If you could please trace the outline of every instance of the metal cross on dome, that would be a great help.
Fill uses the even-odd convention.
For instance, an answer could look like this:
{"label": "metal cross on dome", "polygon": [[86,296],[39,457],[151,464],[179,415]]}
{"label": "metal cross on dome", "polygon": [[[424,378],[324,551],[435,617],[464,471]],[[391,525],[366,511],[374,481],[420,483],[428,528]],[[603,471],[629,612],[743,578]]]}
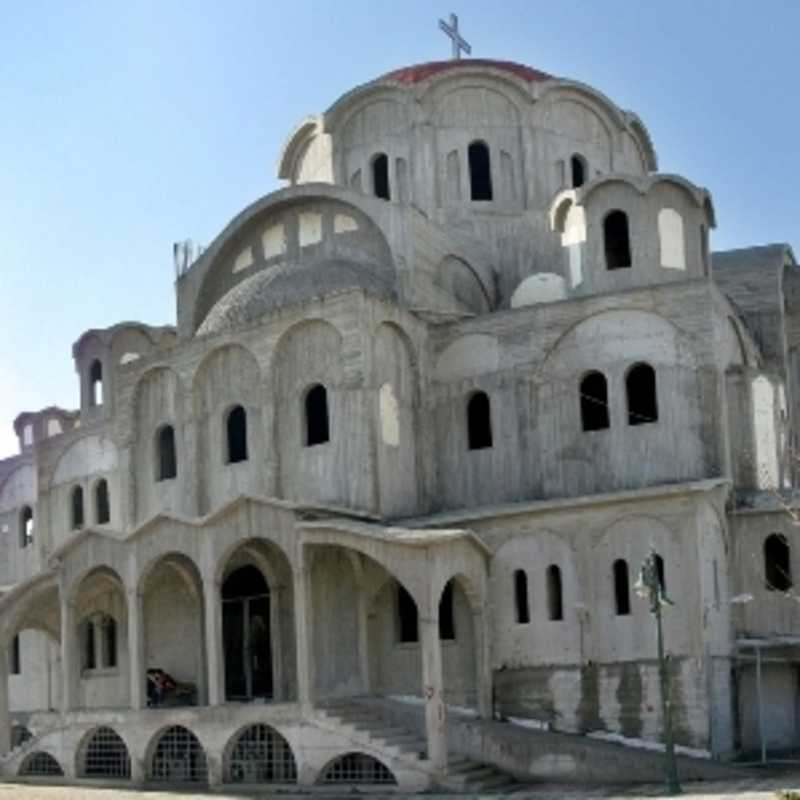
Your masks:
{"label": "metal cross on dome", "polygon": [[458,19],[456,15],[451,12],[449,20],[449,24],[440,18],[438,22],[440,28],[452,41],[452,58],[458,60],[461,56],[461,50],[469,56],[471,53],[471,47],[460,35],[458,29]]}

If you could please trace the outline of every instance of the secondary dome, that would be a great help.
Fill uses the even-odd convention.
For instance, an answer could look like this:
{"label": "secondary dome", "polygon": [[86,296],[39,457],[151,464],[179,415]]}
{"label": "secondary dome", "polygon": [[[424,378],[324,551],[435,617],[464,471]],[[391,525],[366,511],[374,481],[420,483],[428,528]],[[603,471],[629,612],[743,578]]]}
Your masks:
{"label": "secondary dome", "polygon": [[414,84],[421,82],[440,73],[462,69],[479,68],[494,69],[511,73],[525,81],[532,82],[546,81],[553,78],[553,76],[520,63],[508,61],[487,59],[453,59],[449,60],[428,62],[409,66],[391,71],[376,79],[381,82],[386,81]]}

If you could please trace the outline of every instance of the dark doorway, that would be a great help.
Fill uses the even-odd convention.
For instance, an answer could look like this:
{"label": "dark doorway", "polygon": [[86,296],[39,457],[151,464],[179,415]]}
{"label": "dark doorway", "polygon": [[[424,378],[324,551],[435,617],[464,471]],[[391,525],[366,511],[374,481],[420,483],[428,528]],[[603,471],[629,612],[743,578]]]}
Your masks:
{"label": "dark doorway", "polygon": [[273,697],[273,686],[269,588],[262,574],[256,567],[249,565],[237,569],[228,576],[222,587],[223,639],[225,667],[226,700],[244,700],[256,697]]}

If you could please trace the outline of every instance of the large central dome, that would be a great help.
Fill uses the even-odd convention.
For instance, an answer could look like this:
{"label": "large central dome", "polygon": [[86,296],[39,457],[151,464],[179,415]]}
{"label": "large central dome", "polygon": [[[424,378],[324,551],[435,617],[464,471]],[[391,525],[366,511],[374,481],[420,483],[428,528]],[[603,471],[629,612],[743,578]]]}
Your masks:
{"label": "large central dome", "polygon": [[523,64],[509,61],[485,59],[452,59],[441,61],[433,61],[400,68],[387,73],[376,80],[383,82],[385,81],[409,84],[415,84],[442,73],[462,69],[493,69],[510,73],[528,82],[539,82],[548,80],[554,77]]}

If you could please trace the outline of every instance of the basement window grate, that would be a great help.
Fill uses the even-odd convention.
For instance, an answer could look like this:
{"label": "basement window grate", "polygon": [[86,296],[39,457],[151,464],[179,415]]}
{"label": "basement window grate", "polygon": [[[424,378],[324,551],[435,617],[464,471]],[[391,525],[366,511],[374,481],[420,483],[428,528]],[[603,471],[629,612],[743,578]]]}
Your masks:
{"label": "basement window grate", "polygon": [[35,776],[39,777],[58,776],[63,776],[63,771],[57,760],[51,754],[41,751],[33,753],[25,759],[18,773],[22,776]]}
{"label": "basement window grate", "polygon": [[295,759],[289,744],[276,730],[264,724],[257,724],[248,728],[239,735],[232,750],[228,765],[228,780],[233,783],[297,783],[297,769]]}
{"label": "basement window grate", "polygon": [[131,765],[128,750],[123,740],[113,729],[106,727],[100,727],[92,735],[86,745],[83,762],[83,772],[82,777],[93,778],[119,778],[128,779],[131,775]]}
{"label": "basement window grate", "polygon": [[207,782],[207,766],[205,754],[195,735],[183,726],[171,726],[160,736],[152,758],[150,778],[154,781],[166,783],[184,783]]}
{"label": "basement window grate", "polygon": [[396,785],[397,781],[391,771],[383,764],[373,757],[363,753],[348,753],[336,759],[324,770],[320,782],[324,784],[369,784]]}

